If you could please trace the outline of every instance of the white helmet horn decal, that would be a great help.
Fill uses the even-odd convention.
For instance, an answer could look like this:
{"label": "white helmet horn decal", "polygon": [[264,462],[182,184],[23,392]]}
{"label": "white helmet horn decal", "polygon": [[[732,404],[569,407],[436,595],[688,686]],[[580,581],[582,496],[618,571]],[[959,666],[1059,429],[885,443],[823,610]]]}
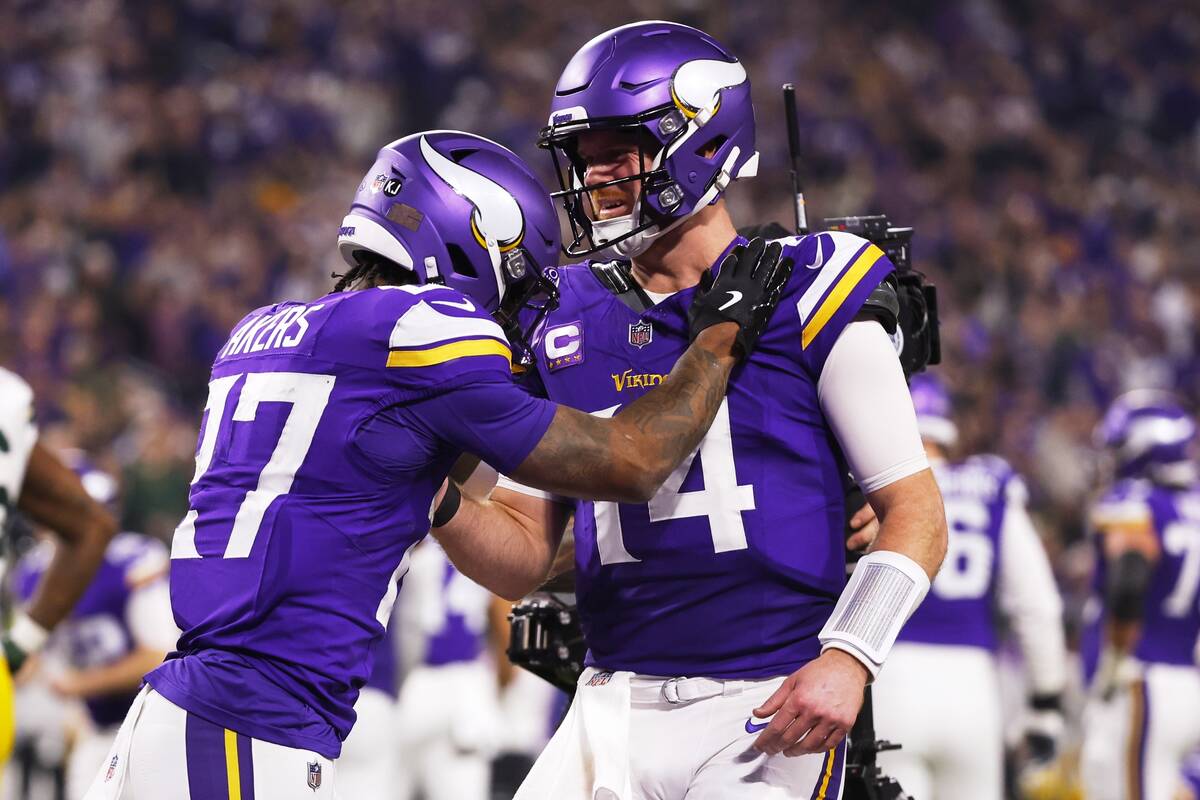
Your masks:
{"label": "white helmet horn decal", "polygon": [[477,231],[487,239],[495,240],[505,250],[519,242],[524,231],[524,219],[518,202],[504,187],[487,177],[457,163],[443,155],[429,144],[426,137],[422,136],[420,144],[422,154],[430,168],[457,193],[466,199],[476,208],[473,217]]}
{"label": "white helmet horn decal", "polygon": [[677,69],[671,81],[672,96],[687,114],[691,115],[704,110],[715,112],[719,101],[719,93],[722,89],[740,85],[747,80],[747,74],[743,65],[738,61],[731,62],[704,59],[686,62]]}

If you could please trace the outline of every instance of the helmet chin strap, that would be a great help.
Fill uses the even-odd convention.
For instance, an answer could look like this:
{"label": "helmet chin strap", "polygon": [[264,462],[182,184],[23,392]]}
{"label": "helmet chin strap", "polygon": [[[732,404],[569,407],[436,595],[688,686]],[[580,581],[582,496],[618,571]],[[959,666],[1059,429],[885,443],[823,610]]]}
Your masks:
{"label": "helmet chin strap", "polygon": [[[717,199],[735,177],[731,172],[740,154],[740,148],[735,146],[732,150],[706,192],[687,213],[674,220],[664,228],[654,225],[648,225],[624,239],[609,246],[600,252],[601,257],[613,259],[632,259],[642,254],[659,238],[674,229]],[[631,213],[611,219],[591,222],[593,239],[599,244],[616,239],[634,230],[635,220],[641,217],[642,198],[640,194]],[[661,152],[651,167],[651,171],[661,168],[659,162],[663,156]]]}

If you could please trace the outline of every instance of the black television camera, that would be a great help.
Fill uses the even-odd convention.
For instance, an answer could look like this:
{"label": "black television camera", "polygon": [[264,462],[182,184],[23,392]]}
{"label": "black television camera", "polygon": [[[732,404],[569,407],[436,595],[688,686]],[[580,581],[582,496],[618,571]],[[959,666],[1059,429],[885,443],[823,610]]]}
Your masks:
{"label": "black television camera", "polygon": [[941,360],[936,286],[927,282],[924,275],[912,267],[911,252],[912,227],[893,227],[885,215],[870,215],[828,218],[824,219],[824,230],[848,232],[863,237],[880,247],[896,268],[895,277],[899,305],[898,348],[906,377],[910,377]]}
{"label": "black television camera", "polygon": [[[553,591],[546,585],[514,605],[509,617],[511,625],[509,643],[506,653],[511,662],[537,675],[570,695],[574,694],[576,683],[582,672],[586,649],[572,587],[566,592]],[[573,573],[555,579],[558,583],[573,582]]]}

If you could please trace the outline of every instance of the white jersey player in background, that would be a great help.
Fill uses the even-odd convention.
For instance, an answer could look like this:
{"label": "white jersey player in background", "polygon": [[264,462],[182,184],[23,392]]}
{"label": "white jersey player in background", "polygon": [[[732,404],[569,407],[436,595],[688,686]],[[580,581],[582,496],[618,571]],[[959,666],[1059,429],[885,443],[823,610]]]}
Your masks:
{"label": "white jersey player in background", "polygon": [[935,379],[921,374],[911,384],[920,432],[944,498],[949,535],[947,555],[925,601],[905,626],[874,691],[876,730],[880,738],[902,744],[902,749],[879,754],[879,766],[917,800],[999,800],[1003,795],[1003,718],[996,652],[999,638],[997,612],[1007,620],[1023,654],[1032,694],[1027,722],[1027,744],[1033,757],[1043,762],[1052,758],[1063,728],[1061,698],[1066,676],[1066,656],[1062,623],[1062,605],[1047,556],[1026,509],[1026,493],[1021,479],[997,456],[975,456],[951,461],[950,454],[958,436],[946,392]]}
{"label": "white jersey player in background", "polygon": [[[14,373],[0,367],[0,533],[6,531],[10,515],[16,509],[53,532],[59,545],[26,609],[16,615],[0,640],[4,657],[0,661],[0,765],[8,759],[13,734],[11,673],[17,673],[27,658],[44,646],[51,630],[66,617],[95,574],[117,525],[110,515],[85,492],[78,478],[39,442],[34,416],[34,395],[28,384]],[[7,562],[0,564],[0,575],[7,571]]]}
{"label": "white jersey player in background", "polygon": [[338,760],[339,791],[343,798],[354,800],[395,800],[402,765],[398,763],[397,689],[398,679],[394,622],[388,626],[383,637],[373,649],[373,668],[354,705],[356,717],[355,726],[343,744],[342,753]]}
{"label": "white jersey player in background", "polygon": [[[80,724],[72,725],[70,753],[66,765],[66,798],[72,800],[82,798],[105,757],[146,672],[157,666],[174,646],[179,633],[172,618],[167,580],[169,557],[164,543],[138,533],[122,532],[110,541],[101,567],[68,618],[61,623],[50,638],[44,658],[37,660],[37,672],[58,702],[78,700],[87,708]],[[19,603],[28,602],[57,548],[52,536],[42,535],[39,542],[15,567],[13,586]],[[63,460],[72,465],[92,499],[112,509],[117,500],[117,483],[113,477],[92,467],[80,454],[66,453]],[[24,729],[29,721],[20,719],[20,729]],[[18,692],[37,689],[23,685]]]}
{"label": "white jersey player in background", "polygon": [[399,754],[393,756],[398,762],[401,791],[396,795],[399,800],[409,800],[418,795],[426,800],[486,800],[490,795],[490,761],[500,741],[497,670],[488,656],[488,619],[493,595],[454,569],[437,541],[428,539],[412,551],[409,571],[398,599],[398,627],[402,658],[406,666],[399,701]]}

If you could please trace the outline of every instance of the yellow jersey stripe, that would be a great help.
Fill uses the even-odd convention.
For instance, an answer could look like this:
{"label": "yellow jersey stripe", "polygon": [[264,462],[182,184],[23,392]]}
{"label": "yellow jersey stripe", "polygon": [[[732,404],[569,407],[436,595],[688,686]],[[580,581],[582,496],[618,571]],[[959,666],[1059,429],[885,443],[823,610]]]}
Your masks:
{"label": "yellow jersey stripe", "polygon": [[883,254],[882,250],[871,243],[845,272],[811,318],[804,324],[802,338],[802,349],[806,349],[821,331],[839,308],[846,298],[867,272]]}
{"label": "yellow jersey stripe", "polygon": [[435,365],[464,357],[494,355],[503,357],[511,363],[511,351],[508,346],[494,339],[487,338],[460,341],[420,350],[395,350],[388,352],[387,367],[422,367]]}
{"label": "yellow jersey stripe", "polygon": [[814,796],[814,800],[826,800],[828,790],[831,779],[834,763],[836,759],[836,748],[832,748],[826,752],[823,773],[820,785]]}
{"label": "yellow jersey stripe", "polygon": [[237,733],[229,729],[224,729],[224,741],[227,772],[228,794],[229,800],[241,800],[240,783],[240,774],[237,747]]}

